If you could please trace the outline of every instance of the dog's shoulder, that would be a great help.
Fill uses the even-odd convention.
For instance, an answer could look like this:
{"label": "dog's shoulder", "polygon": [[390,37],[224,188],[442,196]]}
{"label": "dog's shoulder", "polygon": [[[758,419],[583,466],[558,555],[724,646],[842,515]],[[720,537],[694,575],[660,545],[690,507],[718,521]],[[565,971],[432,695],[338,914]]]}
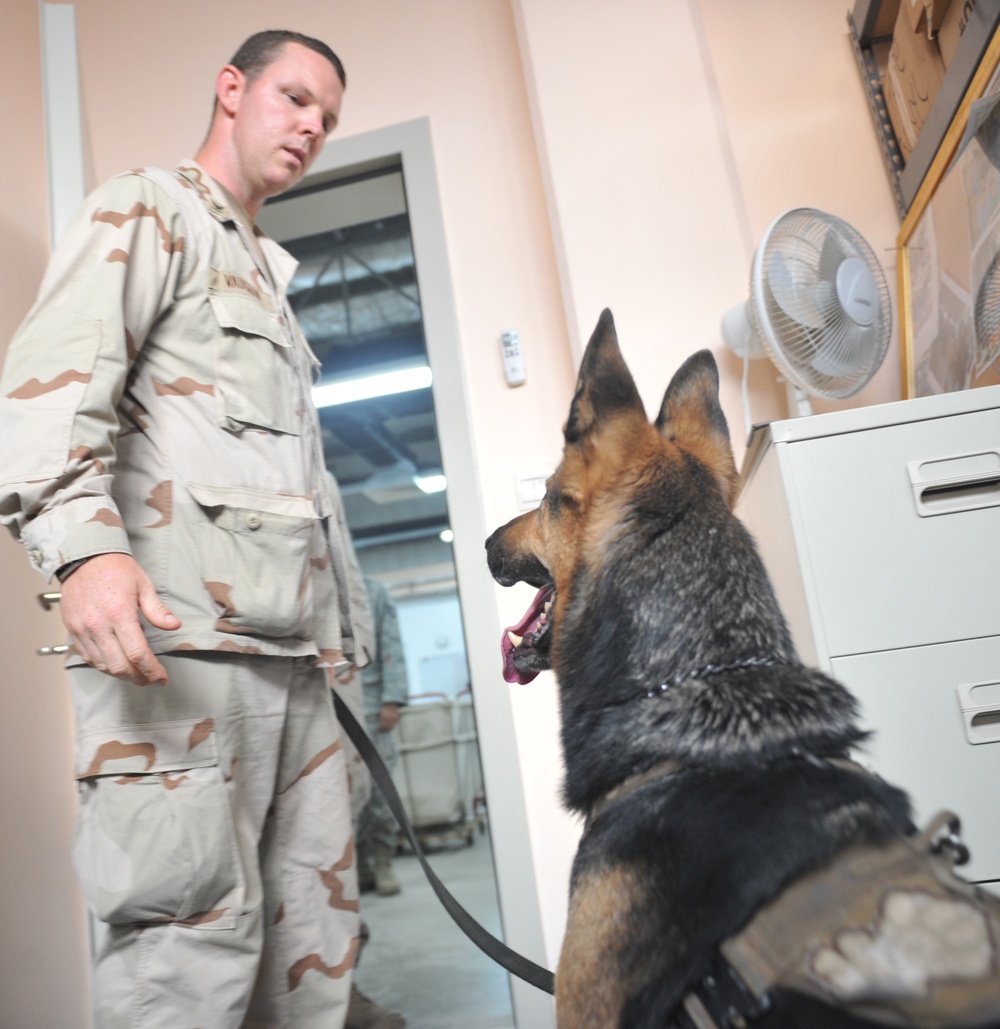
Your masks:
{"label": "dog's shoulder", "polygon": [[910,827],[906,795],[877,777],[798,757],[764,766],[683,771],[645,785],[604,810],[587,828],[574,861],[571,905],[580,921],[594,926],[594,908],[614,895],[624,943],[613,950],[621,964],[619,981],[645,983],[638,993],[623,1000],[624,1007],[667,1015],[681,999],[689,984],[708,972],[720,942],[742,928],[759,908],[801,875],[824,864],[839,851],[858,842],[879,843]]}

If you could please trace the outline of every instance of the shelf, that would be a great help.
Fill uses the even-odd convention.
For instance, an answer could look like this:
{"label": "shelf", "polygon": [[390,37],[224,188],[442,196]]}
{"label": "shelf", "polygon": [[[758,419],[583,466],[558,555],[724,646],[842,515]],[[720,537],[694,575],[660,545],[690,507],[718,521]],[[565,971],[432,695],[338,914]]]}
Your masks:
{"label": "shelf", "polygon": [[898,9],[898,3],[909,0],[857,0],[848,15],[849,32],[894,195],[901,218],[905,216],[936,154],[978,66],[1000,22],[1000,0],[977,0],[969,15],[969,21],[909,160],[904,161],[889,118],[883,94],[875,49],[878,44],[890,42],[893,19],[885,16],[888,9]]}

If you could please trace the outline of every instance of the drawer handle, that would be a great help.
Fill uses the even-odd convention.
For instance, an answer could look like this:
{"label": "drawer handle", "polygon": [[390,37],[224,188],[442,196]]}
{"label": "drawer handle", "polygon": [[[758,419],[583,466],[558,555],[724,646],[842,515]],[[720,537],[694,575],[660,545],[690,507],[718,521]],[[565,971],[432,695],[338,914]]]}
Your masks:
{"label": "drawer handle", "polygon": [[984,506],[992,506],[1000,502],[1000,476],[987,476],[981,478],[929,486],[922,489],[920,495],[920,505],[930,509],[927,513],[945,513],[960,509],[971,509]]}
{"label": "drawer handle", "polygon": [[912,462],[907,466],[917,514],[921,517],[927,517],[1000,506],[1000,452],[991,451],[942,459]]}
{"label": "drawer handle", "polygon": [[972,745],[1000,742],[1000,681],[987,681],[968,684],[963,684],[958,687],[958,696],[966,737]]}

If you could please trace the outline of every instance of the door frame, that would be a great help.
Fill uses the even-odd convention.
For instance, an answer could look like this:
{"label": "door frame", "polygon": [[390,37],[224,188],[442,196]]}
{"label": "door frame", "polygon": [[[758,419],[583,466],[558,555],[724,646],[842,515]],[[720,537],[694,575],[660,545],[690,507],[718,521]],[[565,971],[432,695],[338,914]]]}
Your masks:
{"label": "door frame", "polygon": [[[485,786],[503,933],[507,946],[542,964],[546,959],[540,907],[510,696],[500,676],[497,638],[501,625],[494,584],[484,571],[484,540],[487,532],[474,448],[465,371],[433,151],[430,120],[425,117],[329,141],[297,189],[320,185],[399,161],[402,166],[428,358],[433,374],[432,389],[444,471],[447,477],[449,520],[454,533],[453,550]],[[514,976],[509,976],[515,1023],[521,1029],[550,1029],[555,1026],[552,998]]]}

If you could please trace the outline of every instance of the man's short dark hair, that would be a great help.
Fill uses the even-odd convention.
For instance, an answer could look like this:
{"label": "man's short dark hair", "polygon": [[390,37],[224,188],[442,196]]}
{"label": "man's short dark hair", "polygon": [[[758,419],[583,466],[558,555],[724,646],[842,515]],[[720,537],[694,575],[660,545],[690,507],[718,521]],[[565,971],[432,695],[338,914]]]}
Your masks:
{"label": "man's short dark hair", "polygon": [[289,43],[295,43],[310,49],[327,59],[337,73],[343,87],[346,88],[346,72],[340,59],[328,45],[315,38],[291,30],[265,30],[250,36],[238,49],[229,63],[243,72],[249,82],[255,81],[278,56],[283,47]]}

